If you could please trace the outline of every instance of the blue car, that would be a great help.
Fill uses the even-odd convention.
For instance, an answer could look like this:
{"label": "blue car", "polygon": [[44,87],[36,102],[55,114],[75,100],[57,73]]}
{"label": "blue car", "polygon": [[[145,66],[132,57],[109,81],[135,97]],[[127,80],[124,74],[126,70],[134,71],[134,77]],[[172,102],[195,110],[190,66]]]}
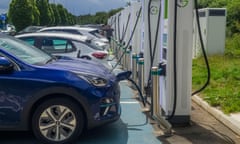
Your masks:
{"label": "blue car", "polygon": [[128,78],[131,73],[121,73],[116,76],[101,64],[92,61],[75,59],[64,57],[54,57],[13,37],[0,34],[0,130],[32,130],[36,137],[45,143],[58,144],[69,143],[78,138],[84,129],[88,129],[115,121],[119,119],[121,110],[120,107],[120,96],[119,81]]}

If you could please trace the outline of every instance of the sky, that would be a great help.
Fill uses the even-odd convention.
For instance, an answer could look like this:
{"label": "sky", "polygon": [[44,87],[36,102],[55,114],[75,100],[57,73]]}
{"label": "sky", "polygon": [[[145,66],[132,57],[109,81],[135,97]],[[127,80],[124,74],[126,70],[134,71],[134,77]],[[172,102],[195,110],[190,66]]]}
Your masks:
{"label": "sky", "polygon": [[[123,7],[125,6],[127,2],[132,1],[130,0],[49,0],[50,3],[60,3],[71,13],[77,16],[87,14],[95,14],[96,12],[103,11],[108,12],[109,10],[118,8]],[[10,4],[11,0],[0,0],[0,14],[2,13],[6,13]]]}

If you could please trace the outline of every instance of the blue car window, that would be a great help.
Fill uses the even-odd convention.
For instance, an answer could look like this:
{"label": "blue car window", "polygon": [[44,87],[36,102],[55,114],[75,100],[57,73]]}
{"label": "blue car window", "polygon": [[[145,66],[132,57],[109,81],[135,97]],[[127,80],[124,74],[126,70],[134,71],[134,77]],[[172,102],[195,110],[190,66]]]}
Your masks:
{"label": "blue car window", "polygon": [[36,64],[40,65],[44,64],[51,59],[52,59],[52,56],[44,52],[43,51],[36,48],[21,40],[15,39],[16,38],[12,38],[6,37],[8,38],[1,37],[0,40],[0,48],[12,55],[16,57],[26,63],[31,64]]}

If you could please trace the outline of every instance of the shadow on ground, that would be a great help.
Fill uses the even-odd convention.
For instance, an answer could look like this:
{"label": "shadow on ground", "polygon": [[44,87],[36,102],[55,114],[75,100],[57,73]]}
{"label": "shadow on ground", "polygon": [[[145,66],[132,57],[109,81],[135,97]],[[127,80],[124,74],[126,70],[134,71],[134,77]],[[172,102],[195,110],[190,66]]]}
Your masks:
{"label": "shadow on ground", "polygon": [[174,127],[173,130],[173,135],[169,137],[159,136],[158,137],[159,140],[164,144],[183,144],[181,143],[188,144],[236,144],[240,143],[239,138],[239,137],[229,129],[221,123],[218,121],[211,115],[194,103],[193,102],[192,107],[191,121],[189,126],[181,127]]}

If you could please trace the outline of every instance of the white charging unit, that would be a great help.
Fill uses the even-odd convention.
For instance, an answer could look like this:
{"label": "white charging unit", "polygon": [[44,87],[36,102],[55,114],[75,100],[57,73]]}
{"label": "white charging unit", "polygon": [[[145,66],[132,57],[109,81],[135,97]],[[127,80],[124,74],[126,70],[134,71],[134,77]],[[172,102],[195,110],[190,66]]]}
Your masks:
{"label": "white charging unit", "polygon": [[[142,9],[143,13],[142,20],[142,24],[141,43],[141,50],[144,54],[144,84],[145,86],[149,84],[149,80],[151,67],[157,65],[160,59],[159,53],[160,39],[160,26],[158,22],[159,18],[158,19],[160,12],[160,5],[161,0],[142,0]],[[151,2],[150,4],[148,3]]]}
{"label": "white charging unit", "polygon": [[[225,42],[226,34],[225,36],[226,30],[226,14],[227,16],[226,8],[205,8],[203,9],[199,9],[199,17],[201,32],[203,40],[203,42],[207,55],[222,55],[224,54],[225,46]],[[196,17],[194,17],[194,26],[193,53],[193,59],[202,55],[198,29],[196,21]]]}
{"label": "white charging unit", "polygon": [[159,86],[160,92],[159,96],[160,102],[160,106],[162,110],[162,114],[170,123],[179,124],[185,124],[189,123],[190,119],[191,106],[192,70],[192,50],[193,28],[193,0],[177,0],[177,4],[174,0],[161,0],[161,24],[160,37],[161,41],[160,48],[160,62],[166,64],[165,71],[167,73],[161,75],[159,81]]}
{"label": "white charging unit", "polygon": [[[131,18],[130,25],[131,33],[134,32],[133,34],[132,41],[132,52],[138,54],[140,53],[141,39],[141,31],[142,25],[141,20],[142,20],[141,16],[142,18],[141,2],[133,2],[131,5],[131,13],[132,17]],[[134,30],[133,32],[135,24],[136,25],[135,32]]]}

